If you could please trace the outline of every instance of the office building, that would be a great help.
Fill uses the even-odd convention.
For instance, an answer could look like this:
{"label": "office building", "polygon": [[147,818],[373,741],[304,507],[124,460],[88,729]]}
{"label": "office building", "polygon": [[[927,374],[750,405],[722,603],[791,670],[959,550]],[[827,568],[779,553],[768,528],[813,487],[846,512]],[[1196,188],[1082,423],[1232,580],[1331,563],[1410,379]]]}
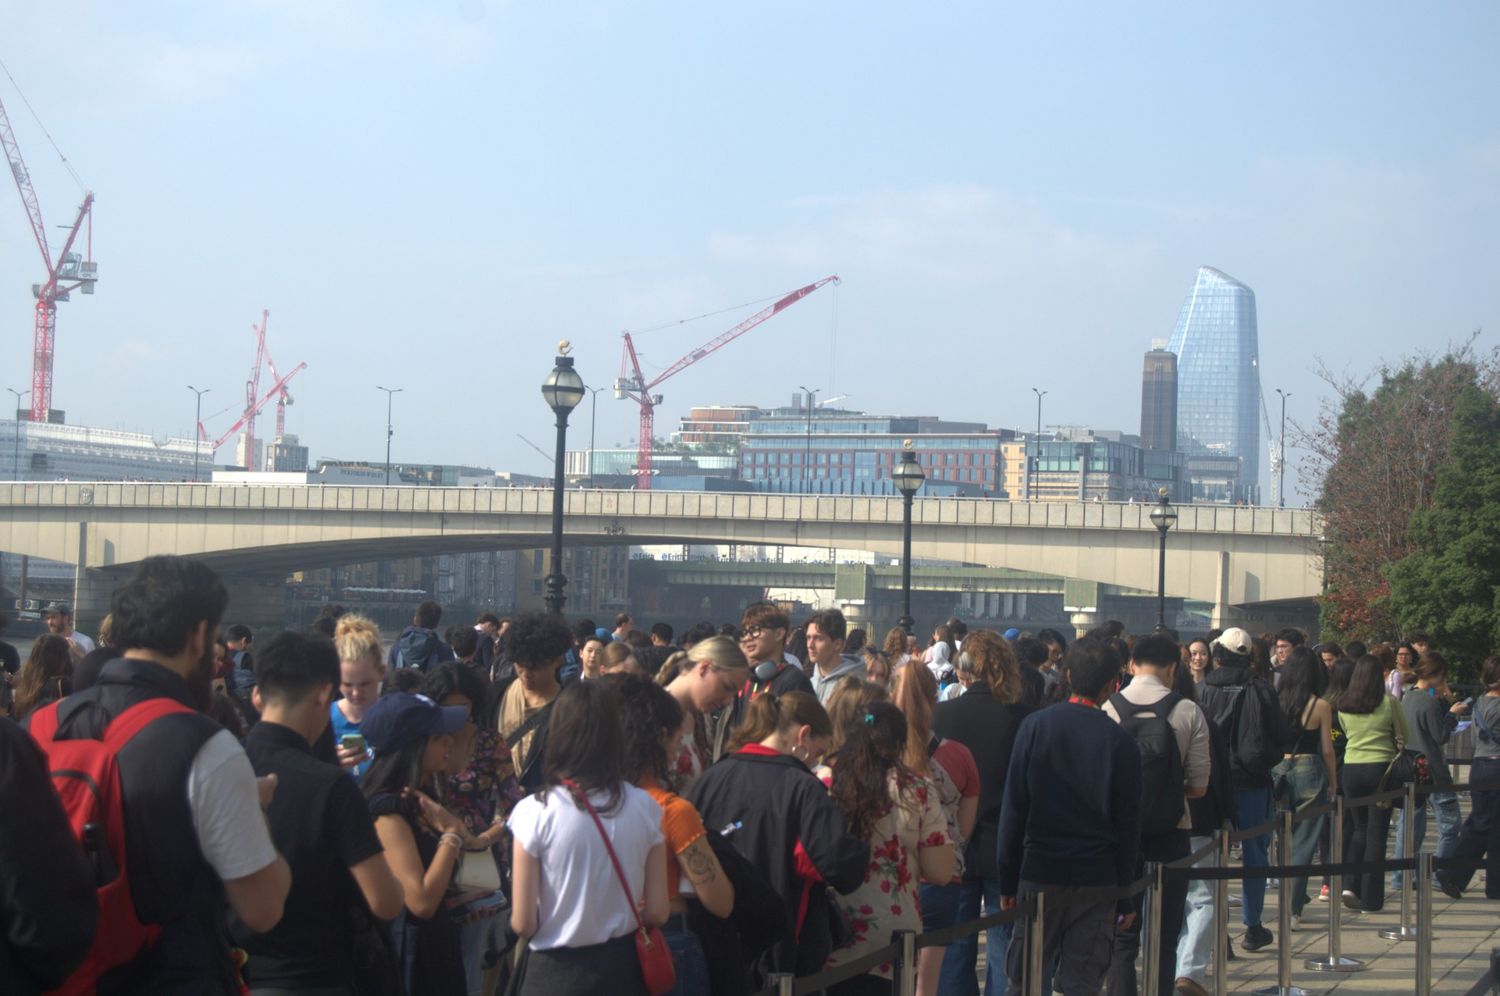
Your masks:
{"label": "office building", "polygon": [[1147,503],[1157,501],[1159,489],[1165,487],[1173,502],[1186,502],[1190,493],[1186,455],[1174,450],[1151,450],[1140,446],[1140,438],[1118,432],[1077,427],[1059,427],[1052,437],[1036,441],[1031,501],[1087,501]]}
{"label": "office building", "polygon": [[1177,446],[1177,417],[1178,395],[1176,354],[1162,348],[1154,348],[1145,354],[1142,388],[1142,406],[1140,436],[1142,448],[1149,450],[1175,450]]}
{"label": "office building", "polygon": [[[1199,268],[1193,286],[1186,297],[1167,348],[1177,356],[1178,386],[1178,448],[1189,455],[1189,477],[1194,481],[1193,498],[1198,501],[1257,502],[1259,493],[1260,401],[1257,318],[1254,291],[1220,270],[1205,266]],[[1220,471],[1228,460],[1238,461],[1238,472],[1227,486]]]}
{"label": "office building", "polygon": [[[192,481],[196,441],[190,438],[170,438],[159,441],[149,434],[52,422],[33,422],[24,420],[0,422],[0,462],[6,480],[41,481]],[[196,448],[205,470],[211,466],[213,455],[205,444],[198,443]]]}

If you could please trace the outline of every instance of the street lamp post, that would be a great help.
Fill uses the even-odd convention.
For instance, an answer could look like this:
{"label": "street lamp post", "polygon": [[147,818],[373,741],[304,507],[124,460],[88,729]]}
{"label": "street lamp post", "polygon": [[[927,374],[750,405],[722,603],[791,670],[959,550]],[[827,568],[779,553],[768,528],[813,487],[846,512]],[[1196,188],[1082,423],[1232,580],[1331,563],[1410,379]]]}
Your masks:
{"label": "street lamp post", "polygon": [[805,393],[807,406],[805,440],[805,448],[803,469],[803,493],[811,493],[811,431],[816,395],[819,389],[810,389],[801,385],[801,390]]}
{"label": "street lamp post", "polygon": [[602,387],[600,388],[585,388],[591,393],[591,427],[590,444],[588,454],[588,473],[590,490],[595,487],[595,471],[594,467],[595,455],[595,447],[597,416],[597,393],[608,388]]}
{"label": "street lamp post", "polygon": [[21,428],[21,400],[30,395],[31,391],[20,391],[10,388],[5,389],[15,396],[14,431],[13,476],[16,481],[21,481],[20,450]]}
{"label": "street lamp post", "polygon": [[1285,437],[1286,417],[1286,400],[1292,396],[1290,392],[1286,392],[1276,387],[1276,392],[1281,398],[1280,435],[1278,446],[1278,506],[1285,509],[1284,474],[1286,459]]}
{"label": "street lamp post", "polygon": [[925,482],[925,474],[921,466],[917,463],[912,440],[907,438],[903,443],[900,461],[892,474],[894,484],[903,496],[902,610],[898,624],[908,635],[912,634],[914,621],[911,614],[911,550],[913,497]]}
{"label": "street lamp post", "polygon": [[201,399],[204,394],[209,393],[212,389],[197,389],[192,385],[187,385],[188,389],[196,394],[195,420],[193,425],[194,441],[194,468],[193,479],[194,483],[199,482],[199,468],[201,433],[200,429],[201,423]]}
{"label": "street lamp post", "polygon": [[550,570],[544,579],[545,591],[544,599],[548,613],[561,615],[566,601],[564,589],[568,581],[562,570],[562,549],[564,469],[567,421],[570,413],[581,401],[586,389],[581,377],[574,369],[574,361],[568,354],[571,348],[567,339],[558,343],[558,354],[554,367],[542,384],[542,395],[556,415],[556,439],[552,520],[552,540]]}
{"label": "street lamp post", "polygon": [[392,389],[377,385],[377,389],[387,393],[388,399],[386,448],[385,465],[385,485],[389,486],[391,482],[391,442],[393,435],[392,413],[393,409],[393,394],[400,393],[405,389],[399,388]]}
{"label": "street lamp post", "polygon": [[1047,391],[1032,387],[1031,389],[1037,398],[1037,409],[1036,428],[1033,438],[1032,452],[1027,453],[1027,476],[1026,495],[1029,500],[1035,500],[1035,480],[1039,470],[1039,446],[1042,423],[1042,400]]}
{"label": "street lamp post", "polygon": [[1167,487],[1161,487],[1158,492],[1158,502],[1149,515],[1150,520],[1159,531],[1158,611],[1157,632],[1166,630],[1165,615],[1165,586],[1166,544],[1167,532],[1177,522],[1178,512],[1169,504],[1169,493]]}

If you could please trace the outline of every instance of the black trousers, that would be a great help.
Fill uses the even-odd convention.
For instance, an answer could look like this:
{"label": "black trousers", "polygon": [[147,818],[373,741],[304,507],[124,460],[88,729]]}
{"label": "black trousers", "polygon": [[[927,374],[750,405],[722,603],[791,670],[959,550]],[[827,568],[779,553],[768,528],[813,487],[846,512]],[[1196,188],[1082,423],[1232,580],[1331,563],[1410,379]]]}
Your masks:
{"label": "black trousers", "polygon": [[[1481,865],[1487,869],[1486,899],[1500,899],[1500,790],[1474,791],[1471,798],[1471,814],[1462,825],[1453,857],[1475,862],[1468,867],[1437,873],[1438,877],[1462,890],[1468,887],[1477,868]],[[1470,771],[1470,781],[1474,784],[1500,782],[1500,759],[1481,757],[1473,760]]]}
{"label": "black trousers", "polygon": [[[1177,945],[1185,917],[1185,905],[1189,881],[1183,880],[1167,880],[1162,894],[1160,943],[1157,950],[1160,968],[1156,996],[1171,996],[1175,991]],[[1106,990],[1108,996],[1138,996],[1136,961],[1140,949],[1145,893],[1132,898],[1135,920],[1128,930],[1120,929],[1115,932]],[[1143,874],[1146,862],[1168,862],[1187,856],[1191,850],[1188,830],[1177,830],[1169,833],[1142,838],[1135,878]]]}
{"label": "black trousers", "polygon": [[[1346,825],[1352,825],[1352,836],[1344,857],[1346,862],[1385,861],[1392,810],[1386,807],[1367,806],[1346,811]],[[1345,793],[1351,799],[1376,793],[1388,764],[1384,762],[1346,764],[1344,770]],[[1374,912],[1381,910],[1384,904],[1385,883],[1389,874],[1384,871],[1344,877],[1345,889],[1355,893],[1363,910]],[[1339,898],[1330,896],[1330,903]]]}

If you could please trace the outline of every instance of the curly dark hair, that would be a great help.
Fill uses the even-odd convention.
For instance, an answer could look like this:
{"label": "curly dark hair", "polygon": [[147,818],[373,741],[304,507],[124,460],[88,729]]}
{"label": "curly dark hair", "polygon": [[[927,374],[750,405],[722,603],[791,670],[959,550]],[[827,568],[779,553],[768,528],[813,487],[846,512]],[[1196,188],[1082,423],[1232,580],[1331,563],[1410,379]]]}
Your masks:
{"label": "curly dark hair", "polygon": [[538,612],[528,612],[517,615],[507,635],[507,646],[517,666],[527,668],[538,668],[550,665],[569,650],[574,644],[573,636],[560,616]]}
{"label": "curly dark hair", "polygon": [[849,832],[860,840],[869,840],[876,822],[893,806],[889,784],[891,772],[906,773],[901,757],[906,745],[907,725],[905,717],[897,707],[887,702],[873,702],[866,707],[862,722],[854,723],[832,761],[833,775],[830,794],[844,814]]}
{"label": "curly dark hair", "polygon": [[625,738],[623,762],[623,774],[628,781],[638,785],[647,777],[653,778],[662,786],[669,786],[671,758],[662,740],[669,733],[675,732],[682,726],[684,715],[681,705],[664,688],[645,678],[629,673],[613,673],[598,679],[599,684],[612,690],[616,697]]}

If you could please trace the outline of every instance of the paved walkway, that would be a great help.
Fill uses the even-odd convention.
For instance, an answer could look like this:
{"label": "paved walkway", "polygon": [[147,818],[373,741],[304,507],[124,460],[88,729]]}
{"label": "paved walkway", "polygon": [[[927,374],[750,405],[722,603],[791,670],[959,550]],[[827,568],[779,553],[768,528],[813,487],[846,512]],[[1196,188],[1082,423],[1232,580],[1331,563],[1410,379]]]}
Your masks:
{"label": "paved walkway", "polygon": [[[1312,972],[1303,967],[1303,959],[1327,956],[1329,903],[1315,900],[1305,908],[1301,929],[1293,935],[1292,983],[1311,994],[1413,993],[1417,944],[1413,941],[1390,941],[1379,936],[1379,931],[1399,926],[1399,894],[1388,898],[1386,910],[1378,914],[1342,912],[1342,955],[1366,962],[1364,971],[1346,974]],[[1452,900],[1434,888],[1434,915],[1432,929],[1432,993],[1462,995],[1470,991],[1488,971],[1491,950],[1500,946],[1500,902],[1483,899],[1482,873],[1462,900]],[[1277,944],[1252,954],[1240,949],[1237,910],[1230,910],[1237,957],[1230,965],[1228,992],[1244,993],[1276,985],[1278,966]],[[1265,923],[1276,932],[1275,882],[1267,894]]]}

